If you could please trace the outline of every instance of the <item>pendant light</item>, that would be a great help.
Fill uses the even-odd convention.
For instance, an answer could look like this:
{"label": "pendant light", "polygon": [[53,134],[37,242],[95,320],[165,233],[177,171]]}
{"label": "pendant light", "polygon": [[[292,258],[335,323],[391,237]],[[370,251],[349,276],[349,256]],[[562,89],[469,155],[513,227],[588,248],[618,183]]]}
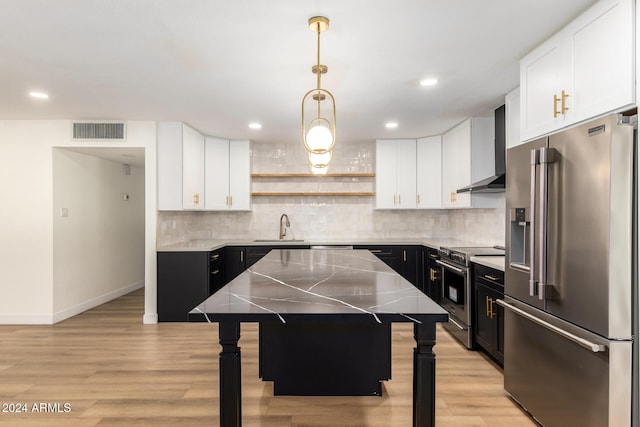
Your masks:
{"label": "pendant light", "polygon": [[307,92],[304,96],[302,102],[302,134],[304,146],[309,151],[309,162],[312,173],[317,174],[326,174],[332,155],[332,151],[336,141],[336,120],[335,99],[329,91],[321,88],[321,75],[328,73],[328,67],[320,64],[320,33],[329,29],[329,19],[319,16],[310,18],[308,22],[309,29],[317,33],[317,64],[312,67],[312,71],[317,77],[317,87]]}

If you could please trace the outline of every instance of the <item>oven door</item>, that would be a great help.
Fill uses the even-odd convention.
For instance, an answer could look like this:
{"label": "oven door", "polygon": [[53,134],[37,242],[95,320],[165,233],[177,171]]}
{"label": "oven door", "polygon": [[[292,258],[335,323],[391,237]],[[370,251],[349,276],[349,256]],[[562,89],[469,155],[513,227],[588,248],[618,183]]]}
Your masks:
{"label": "oven door", "polygon": [[448,330],[460,341],[468,347],[466,348],[472,348],[471,318],[471,309],[469,304],[470,292],[468,272],[468,268],[462,268],[437,259],[436,263],[441,266],[441,278],[442,292],[441,305],[449,312],[449,323],[442,325]]}

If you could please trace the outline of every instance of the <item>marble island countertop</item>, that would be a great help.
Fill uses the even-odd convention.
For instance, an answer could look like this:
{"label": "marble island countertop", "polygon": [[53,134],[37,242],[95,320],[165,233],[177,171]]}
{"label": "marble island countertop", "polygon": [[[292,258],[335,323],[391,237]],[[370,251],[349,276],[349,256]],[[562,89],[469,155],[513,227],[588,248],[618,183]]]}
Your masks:
{"label": "marble island countertop", "polygon": [[328,240],[313,239],[309,240],[277,240],[255,239],[209,239],[195,240],[158,247],[157,252],[164,252],[212,251],[227,246],[293,246],[330,245],[421,245],[437,249],[443,246],[453,247],[474,246],[493,246],[491,245],[479,245],[474,242],[467,241],[448,238],[419,238],[415,239],[405,238],[356,239]]}
{"label": "marble island countertop", "polygon": [[395,321],[420,322],[420,316],[435,316],[438,321],[447,321],[447,314],[445,310],[367,250],[290,250],[274,250],[191,311],[192,316],[206,316],[210,322],[242,317],[242,321],[260,321],[271,316],[272,320],[283,322],[300,320],[300,316],[310,316],[342,315],[352,315],[356,318],[380,322],[385,319]]}

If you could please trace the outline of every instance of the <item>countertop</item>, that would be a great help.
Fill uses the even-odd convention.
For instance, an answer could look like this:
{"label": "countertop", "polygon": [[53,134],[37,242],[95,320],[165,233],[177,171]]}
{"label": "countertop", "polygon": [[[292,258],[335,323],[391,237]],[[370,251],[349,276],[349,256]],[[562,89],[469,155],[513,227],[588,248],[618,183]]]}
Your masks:
{"label": "countertop", "polygon": [[470,259],[471,262],[482,265],[499,270],[505,272],[505,256],[472,256]]}
{"label": "countertop", "polygon": [[294,246],[325,245],[420,245],[437,249],[443,246],[453,247],[472,246],[478,246],[477,243],[462,240],[438,238],[432,238],[410,239],[399,238],[397,239],[357,239],[333,240],[326,241],[316,240],[295,241],[289,240],[271,240],[267,241],[222,239],[218,240],[193,240],[181,243],[158,247],[157,252],[185,252],[212,251],[227,246],[272,246],[276,247],[281,245]]}
{"label": "countertop", "polygon": [[328,315],[337,315],[341,321],[395,321],[408,322],[424,320],[443,322],[447,320],[447,312],[367,250],[279,250],[275,249],[191,311],[190,315],[198,317],[206,315],[211,322],[235,319],[241,321],[310,321],[315,318],[324,318]]}

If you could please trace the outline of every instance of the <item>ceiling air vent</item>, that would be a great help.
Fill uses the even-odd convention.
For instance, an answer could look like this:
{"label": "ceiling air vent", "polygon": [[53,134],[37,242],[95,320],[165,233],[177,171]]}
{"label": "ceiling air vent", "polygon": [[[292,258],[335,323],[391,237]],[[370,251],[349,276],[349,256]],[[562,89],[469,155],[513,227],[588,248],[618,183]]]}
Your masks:
{"label": "ceiling air vent", "polygon": [[74,122],[72,128],[72,139],[77,140],[125,140],[125,122]]}

